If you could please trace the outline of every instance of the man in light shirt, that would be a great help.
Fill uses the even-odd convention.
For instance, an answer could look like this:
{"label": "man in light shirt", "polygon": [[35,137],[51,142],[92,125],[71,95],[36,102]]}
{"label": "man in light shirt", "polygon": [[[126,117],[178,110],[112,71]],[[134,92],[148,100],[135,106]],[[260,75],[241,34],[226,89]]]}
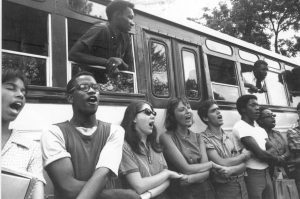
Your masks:
{"label": "man in light shirt", "polygon": [[124,137],[124,131],[122,127],[101,121],[96,119],[96,112],[98,108],[100,97],[100,85],[96,83],[94,76],[90,73],[86,72],[81,72],[74,76],[67,84],[67,91],[68,101],[72,104],[73,114],[71,120],[52,125],[43,133],[41,141],[42,147],[44,166],[55,187],[54,193],[56,198],[62,199],[85,198],[103,198],[107,199],[122,198],[140,198],[137,194],[131,190],[113,189],[107,189],[106,184],[109,184],[111,175],[117,176],[122,154],[122,148]]}
{"label": "man in light shirt", "polygon": [[266,78],[268,69],[268,63],[263,60],[259,60],[255,62],[253,67],[253,71],[250,72],[246,72],[242,73],[243,81],[244,81],[244,85],[246,89],[249,93],[262,93],[267,91],[265,85],[263,84],[263,80]]}
{"label": "man in light shirt", "polygon": [[255,121],[259,116],[259,106],[257,102],[257,97],[253,95],[244,95],[238,98],[236,105],[238,111],[241,116],[241,120],[236,123],[233,128],[233,134],[239,138],[239,146],[243,146],[248,150],[252,152],[252,156],[246,163],[246,168],[247,175],[245,178],[249,199],[274,199],[273,187],[268,168],[269,167],[268,163],[277,163],[280,161],[277,157],[272,155],[266,151],[266,140],[268,136],[265,130],[258,126]]}

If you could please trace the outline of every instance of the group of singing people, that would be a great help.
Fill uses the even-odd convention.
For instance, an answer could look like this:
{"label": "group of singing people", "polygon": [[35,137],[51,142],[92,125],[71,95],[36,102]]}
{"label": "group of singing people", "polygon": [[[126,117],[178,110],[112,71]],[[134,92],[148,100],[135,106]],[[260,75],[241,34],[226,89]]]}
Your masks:
{"label": "group of singing people", "polygon": [[[271,110],[259,106],[255,95],[244,95],[238,98],[236,106],[241,118],[234,126],[232,133],[222,130],[223,120],[222,113],[214,100],[206,100],[201,103],[198,110],[198,116],[208,126],[204,132],[192,132],[189,128],[193,125],[194,117],[191,107],[187,99],[183,98],[174,98],[169,101],[166,109],[165,124],[166,132],[158,136],[155,121],[156,112],[148,101],[134,101],[126,109],[120,126],[101,121],[96,118],[100,97],[100,88],[91,72],[81,72],[72,77],[66,88],[68,102],[72,105],[73,115],[70,120],[51,125],[42,133],[41,145],[23,136],[15,129],[9,129],[10,122],[16,119],[25,104],[26,88],[26,80],[23,73],[17,69],[3,67],[2,72],[2,136],[1,166],[9,168],[28,172],[38,179],[33,189],[32,198],[43,198],[45,181],[43,175],[43,167],[54,184],[55,198],[67,199],[72,198],[88,198],[129,199],[133,198],[208,199],[259,198],[270,199],[274,198],[271,178],[276,172],[276,168],[289,162],[296,165],[296,173],[295,177],[299,189],[300,175],[299,163],[300,159],[300,128],[299,122],[287,132],[287,143],[280,133],[274,129],[276,124],[275,117]],[[300,102],[296,108],[300,116]]]}
{"label": "group of singing people", "polygon": [[[223,118],[217,103],[212,100],[203,101],[199,106],[198,115],[207,127],[204,132],[193,132],[189,129],[195,121],[190,104],[186,98],[174,98],[169,101],[166,109],[165,124],[166,132],[158,135],[155,125],[156,112],[148,101],[134,101],[126,108],[121,125],[112,124],[101,121],[96,118],[100,97],[100,86],[91,72],[83,71],[73,76],[66,86],[67,100],[72,105],[73,115],[70,120],[48,126],[42,134],[40,144],[23,136],[17,129],[9,129],[10,122],[14,121],[24,107],[26,98],[26,79],[20,69],[2,67],[2,135],[1,166],[30,173],[37,179],[32,194],[33,199],[44,198],[44,185],[43,168],[47,172],[54,186],[54,194],[56,199],[89,198],[102,199],[147,199],[151,198],[162,199],[254,199],[258,198],[273,199],[274,195],[271,179],[278,169],[287,163],[296,165],[295,178],[300,189],[300,124],[295,124],[287,133],[287,142],[279,132],[275,130],[275,116],[271,110],[259,106],[255,95],[243,95],[237,100],[236,107],[242,119],[234,125],[232,133],[222,130]],[[133,25],[133,4],[117,0],[111,2],[106,9],[108,22],[104,24],[96,24],[85,33],[75,44],[70,51],[69,59],[80,63],[105,66],[109,75],[131,67],[132,58],[131,51],[131,44],[128,32]],[[297,110],[300,118],[300,107],[298,103]],[[105,76],[100,77],[105,83]]]}

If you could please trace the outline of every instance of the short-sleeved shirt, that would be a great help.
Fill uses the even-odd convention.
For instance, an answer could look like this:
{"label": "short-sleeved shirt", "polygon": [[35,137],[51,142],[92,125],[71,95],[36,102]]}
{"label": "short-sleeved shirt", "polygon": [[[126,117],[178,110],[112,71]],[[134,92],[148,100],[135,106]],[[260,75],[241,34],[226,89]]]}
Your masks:
{"label": "short-sleeved shirt", "polygon": [[152,148],[150,144],[145,145],[141,143],[139,144],[141,151],[141,153],[135,153],[131,148],[129,144],[125,141],[123,147],[123,153],[122,160],[120,166],[120,171],[121,175],[126,175],[131,173],[138,172],[141,174],[141,177],[147,177],[155,175],[167,168],[167,165],[164,157],[162,152],[157,152]]}
{"label": "short-sleeved shirt", "polygon": [[291,152],[295,152],[300,153],[300,126],[299,126],[292,128],[287,131],[287,135],[288,145],[291,151]]}
{"label": "short-sleeved shirt", "polygon": [[208,128],[202,133],[204,141],[206,145],[206,147],[208,150],[215,149],[220,156],[220,157],[225,158],[229,158],[238,155],[238,152],[235,147],[232,135],[222,130],[222,135],[221,137],[215,136],[217,135],[213,132]]}
{"label": "short-sleeved shirt", "polygon": [[[255,123],[254,127],[250,125],[246,122],[242,120],[241,120],[237,122],[236,122],[233,128],[233,132],[235,136],[240,138],[238,141],[240,146],[242,146],[240,139],[244,137],[248,137],[249,136],[254,138],[258,145],[262,150],[266,150],[265,143],[266,145],[266,140],[268,136],[265,130],[260,127]],[[253,156],[246,162],[246,167],[252,169],[262,170],[268,168],[268,163],[264,162]]]}
{"label": "short-sleeved shirt", "polygon": [[[239,153],[236,149],[234,142],[234,140],[231,134],[226,132],[222,130],[222,135],[221,137],[215,136],[217,135],[213,132],[208,128],[202,133],[204,141],[206,145],[207,150],[216,150],[219,156],[226,159],[227,158],[234,157],[238,155]],[[227,180],[221,176],[217,175],[212,175],[213,180],[216,182],[225,183],[229,181]]]}
{"label": "short-sleeved shirt", "polygon": [[23,172],[27,172],[40,181],[46,184],[43,174],[42,156],[40,144],[26,137],[16,130],[13,130],[11,135],[9,139],[1,152],[1,167]]}
{"label": "short-sleeved shirt", "polygon": [[273,154],[277,156],[279,156],[285,154],[286,150],[286,143],[283,137],[279,131],[273,130],[268,134],[269,141],[271,144],[272,145],[271,148],[273,148],[272,153]]}
{"label": "short-sleeved shirt", "polygon": [[79,40],[81,42],[88,47],[89,53],[95,56],[102,57],[107,59],[111,57],[117,57],[122,58],[124,62],[128,64],[129,66],[133,66],[132,48],[131,43],[130,35],[127,33],[120,32],[117,34],[113,31],[109,23],[97,23],[90,28]]}
{"label": "short-sleeved shirt", "polygon": [[197,134],[189,130],[187,135],[184,135],[180,133],[176,132],[171,132],[170,134],[173,141],[176,146],[189,164],[194,164],[201,163],[202,156],[201,153],[200,143],[201,135],[199,134]]}
{"label": "short-sleeved shirt", "polygon": [[[120,126],[111,124],[110,133],[108,137],[105,145],[101,152],[98,162],[95,169],[102,167],[105,167],[109,169],[116,175],[118,175],[118,171],[122,155],[122,148],[124,137],[124,129]],[[66,149],[66,145],[64,137],[59,127],[55,125],[51,125],[43,134],[41,139],[44,167],[59,159],[66,158],[71,158],[70,153]],[[77,127],[76,129],[81,133],[87,136],[92,135],[96,131],[96,127],[91,128]]]}

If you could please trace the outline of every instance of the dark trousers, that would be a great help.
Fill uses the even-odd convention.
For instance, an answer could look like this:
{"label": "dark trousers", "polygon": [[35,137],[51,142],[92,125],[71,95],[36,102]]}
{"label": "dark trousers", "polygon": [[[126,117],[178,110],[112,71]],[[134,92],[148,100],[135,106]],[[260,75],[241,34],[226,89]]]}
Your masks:
{"label": "dark trousers", "polygon": [[231,180],[225,183],[219,183],[215,182],[213,185],[216,193],[216,198],[219,199],[248,199],[248,195],[246,186],[245,181],[243,176]]}
{"label": "dark trousers", "polygon": [[134,191],[130,189],[104,189],[100,195],[99,199],[140,199],[140,196]]}
{"label": "dark trousers", "polygon": [[247,171],[247,175],[245,178],[249,199],[274,199],[274,194],[273,185],[270,177],[269,170],[269,169],[258,170],[254,169],[249,169],[248,167]]}

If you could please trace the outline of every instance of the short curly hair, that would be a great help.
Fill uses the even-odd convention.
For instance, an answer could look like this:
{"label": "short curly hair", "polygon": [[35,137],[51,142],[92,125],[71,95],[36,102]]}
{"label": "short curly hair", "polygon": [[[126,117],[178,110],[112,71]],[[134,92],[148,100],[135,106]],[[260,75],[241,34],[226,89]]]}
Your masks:
{"label": "short curly hair", "polygon": [[113,1],[107,5],[106,10],[106,14],[109,22],[110,20],[111,22],[112,17],[115,12],[123,12],[126,8],[130,8],[132,9],[134,8],[134,4],[130,2],[126,1],[118,0],[114,0],[116,1]]}

